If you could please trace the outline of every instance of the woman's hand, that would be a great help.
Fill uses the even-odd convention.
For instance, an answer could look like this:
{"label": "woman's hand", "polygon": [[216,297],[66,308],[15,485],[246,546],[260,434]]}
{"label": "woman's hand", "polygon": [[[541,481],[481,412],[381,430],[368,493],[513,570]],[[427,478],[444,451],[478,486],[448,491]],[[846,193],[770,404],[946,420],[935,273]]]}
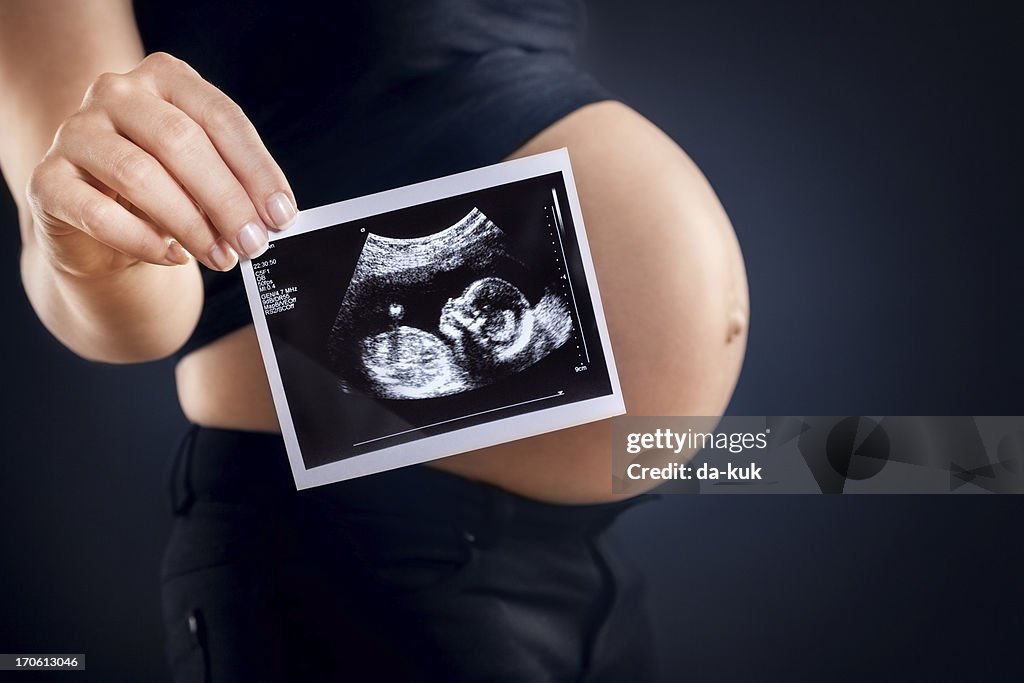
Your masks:
{"label": "woman's hand", "polygon": [[212,269],[231,270],[240,256],[253,258],[267,250],[267,230],[284,228],[296,217],[295,199],[281,169],[268,152],[250,121],[236,104],[184,62],[164,53],[155,53],[125,74],[103,74],[91,85],[78,112],[63,121],[48,152],[32,174],[27,188],[36,238],[53,265],[73,275],[94,278],[114,273],[140,262],[161,265],[188,264],[190,254]]}

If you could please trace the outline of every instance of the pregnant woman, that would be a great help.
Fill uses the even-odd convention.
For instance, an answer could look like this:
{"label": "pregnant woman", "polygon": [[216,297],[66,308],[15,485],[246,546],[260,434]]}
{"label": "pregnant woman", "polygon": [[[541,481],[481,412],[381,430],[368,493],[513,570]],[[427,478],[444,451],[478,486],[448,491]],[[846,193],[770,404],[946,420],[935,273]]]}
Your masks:
{"label": "pregnant woman", "polygon": [[193,426],[179,448],[173,480],[175,523],[162,568],[168,659],[177,681],[472,680],[645,680],[651,677],[650,642],[635,570],[608,545],[607,528],[619,513],[639,500],[610,493],[610,425],[600,422],[301,493],[294,490],[236,261],[263,253],[270,231],[289,226],[300,206],[312,206],[561,147],[569,148],[628,412],[637,415],[720,415],[735,385],[745,346],[747,295],[741,253],[724,212],[699,170],[669,138],[576,67],[571,58],[584,18],[577,0],[469,1],[386,0],[325,10],[325,3],[244,1],[5,0],[0,6],[0,164],[19,211],[24,289],[42,322],[70,350],[93,361],[131,364],[175,355],[179,403]]}

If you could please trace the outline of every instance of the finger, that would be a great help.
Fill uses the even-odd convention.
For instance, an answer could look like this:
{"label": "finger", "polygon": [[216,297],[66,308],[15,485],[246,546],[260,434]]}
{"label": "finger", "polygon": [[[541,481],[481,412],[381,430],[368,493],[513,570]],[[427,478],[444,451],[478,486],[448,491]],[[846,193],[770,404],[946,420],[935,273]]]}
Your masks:
{"label": "finger", "polygon": [[[65,175],[50,182],[45,180],[38,182],[40,195],[47,208],[46,213],[48,218],[73,227],[101,243],[135,259],[157,265],[183,265],[189,262],[189,258],[178,242],[166,235],[155,225],[131,213],[113,199],[88,183],[70,174]],[[47,196],[57,189],[53,186],[59,186],[60,201],[47,201]]]}
{"label": "finger", "polygon": [[227,165],[245,188],[265,224],[280,229],[286,227],[294,220],[297,206],[294,195],[284,174],[264,144],[255,128],[238,105],[220,90],[205,80],[185,62],[161,53],[148,56],[143,69],[155,74],[152,83],[159,95],[183,111],[203,128]]}
{"label": "finger", "polygon": [[199,206],[219,233],[239,253],[251,259],[261,255],[268,247],[267,231],[264,222],[246,190],[225,163],[202,127],[180,109],[153,95],[142,92],[121,102],[108,113],[117,130],[158,160]]}
{"label": "finger", "polygon": [[165,232],[177,239],[185,249],[211,268],[218,270],[230,270],[238,260],[232,249],[226,249],[217,232],[193,201],[155,158],[132,142],[114,133],[97,134],[79,144],[70,142],[64,146],[64,155],[67,160],[118,194],[126,198]]}

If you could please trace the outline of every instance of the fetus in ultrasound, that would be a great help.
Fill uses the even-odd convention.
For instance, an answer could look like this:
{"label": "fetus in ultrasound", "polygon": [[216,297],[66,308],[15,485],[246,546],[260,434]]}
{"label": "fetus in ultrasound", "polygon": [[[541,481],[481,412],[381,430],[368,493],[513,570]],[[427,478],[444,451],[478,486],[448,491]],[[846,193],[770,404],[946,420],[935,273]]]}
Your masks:
{"label": "fetus in ultrasound", "polygon": [[402,240],[369,235],[332,331],[331,346],[343,389],[390,399],[419,399],[452,395],[487,385],[528,368],[565,344],[572,334],[572,320],[567,303],[552,284],[538,291],[533,302],[512,279],[528,277],[526,269],[508,254],[505,235],[476,208],[459,223],[427,237]]}
{"label": "fetus in ultrasound", "polygon": [[531,365],[565,343],[571,332],[571,321],[568,310],[561,298],[547,291],[536,307],[532,307],[521,291],[509,282],[495,277],[487,277],[472,283],[459,297],[449,300],[442,309],[439,327],[441,334],[448,339],[465,367],[476,375],[519,371]]}

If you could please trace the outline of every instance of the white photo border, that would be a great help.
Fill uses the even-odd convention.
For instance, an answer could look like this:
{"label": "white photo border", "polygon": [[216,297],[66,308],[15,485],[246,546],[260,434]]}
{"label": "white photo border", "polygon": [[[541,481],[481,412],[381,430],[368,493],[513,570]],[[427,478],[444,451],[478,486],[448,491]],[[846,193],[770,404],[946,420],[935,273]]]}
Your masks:
{"label": "white photo border", "polygon": [[573,224],[611,387],[611,394],[465,427],[309,468],[305,466],[264,311],[251,259],[241,260],[240,267],[253,320],[296,487],[300,490],[428,461],[624,414],[625,408],[578,197],[567,148],[555,150],[299,212],[296,222],[286,230],[269,234],[271,242],[388,212],[552,173],[562,173]]}

